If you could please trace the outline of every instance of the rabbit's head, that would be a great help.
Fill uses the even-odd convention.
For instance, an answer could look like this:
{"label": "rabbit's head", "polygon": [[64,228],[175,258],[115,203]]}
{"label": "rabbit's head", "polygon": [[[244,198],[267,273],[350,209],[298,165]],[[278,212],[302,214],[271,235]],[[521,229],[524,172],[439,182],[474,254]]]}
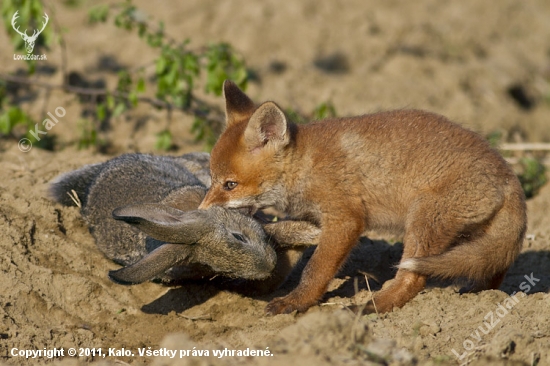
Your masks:
{"label": "rabbit's head", "polygon": [[164,204],[135,204],[115,209],[112,214],[115,219],[124,221],[138,228],[149,236],[165,243],[132,265],[109,273],[109,277],[115,282],[123,284],[141,283],[162,274],[173,266],[197,263],[210,267],[214,272],[230,277],[237,277],[247,279],[263,279],[268,277],[276,265],[276,253],[268,243],[262,227],[255,220],[236,211],[215,207],[205,210],[183,211]]}

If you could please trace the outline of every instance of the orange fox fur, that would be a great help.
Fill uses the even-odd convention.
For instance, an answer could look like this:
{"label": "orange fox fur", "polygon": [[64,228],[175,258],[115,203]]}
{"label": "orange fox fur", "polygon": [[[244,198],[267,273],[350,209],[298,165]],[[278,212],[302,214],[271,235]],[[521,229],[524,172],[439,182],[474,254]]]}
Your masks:
{"label": "orange fox fur", "polygon": [[[211,156],[212,185],[200,207],[219,205],[231,208],[246,208],[252,212],[271,205],[297,219],[307,220],[319,226],[322,231],[318,247],[305,268],[299,285],[287,296],[273,299],[265,310],[272,314],[305,311],[322,297],[329,283],[364,230],[386,229],[404,232],[404,251],[396,276],[391,285],[376,293],[374,299],[378,311],[385,312],[401,307],[424,288],[427,276],[451,279],[466,278],[473,282],[470,291],[499,288],[507,270],[519,253],[526,228],[526,212],[524,196],[518,180],[503,158],[481,137],[439,115],[419,110],[399,110],[346,118],[330,119],[299,125],[292,123],[274,102],[265,102],[258,107],[231,81],[224,84],[227,126],[214,147]],[[374,309],[372,302],[367,305],[367,311]]]}

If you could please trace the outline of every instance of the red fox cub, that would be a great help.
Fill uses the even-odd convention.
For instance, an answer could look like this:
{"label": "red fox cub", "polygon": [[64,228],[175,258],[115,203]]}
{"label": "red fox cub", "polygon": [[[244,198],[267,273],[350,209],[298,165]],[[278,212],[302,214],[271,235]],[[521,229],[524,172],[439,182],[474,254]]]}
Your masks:
{"label": "red fox cub", "polygon": [[[295,310],[305,311],[322,297],[329,283],[365,230],[382,229],[402,232],[404,236],[404,249],[395,280],[373,296],[378,311],[386,312],[403,306],[424,288],[428,276],[450,279],[465,278],[471,283],[467,291],[497,289],[520,251],[526,228],[526,210],[524,196],[519,181],[502,157],[482,138],[439,115],[419,110],[399,110],[346,118],[328,119],[303,125],[293,124],[274,102],[266,102],[257,107],[233,82],[226,81],[224,85],[227,127],[213,148],[210,161],[212,185],[199,208],[218,205],[228,208],[244,208],[252,212],[271,205],[297,219],[306,220],[319,226],[322,230],[318,246],[303,272],[299,285],[287,296],[273,299],[265,309],[268,314],[288,313]],[[366,306],[366,312],[374,309],[372,301]]]}

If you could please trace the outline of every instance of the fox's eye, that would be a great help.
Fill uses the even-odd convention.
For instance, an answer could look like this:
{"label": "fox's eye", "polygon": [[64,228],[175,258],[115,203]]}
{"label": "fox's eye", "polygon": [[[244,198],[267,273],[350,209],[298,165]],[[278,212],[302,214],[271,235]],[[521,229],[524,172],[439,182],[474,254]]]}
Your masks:
{"label": "fox's eye", "polygon": [[228,190],[232,190],[236,187],[238,183],[233,181],[226,181],[224,184],[224,189],[230,191]]}

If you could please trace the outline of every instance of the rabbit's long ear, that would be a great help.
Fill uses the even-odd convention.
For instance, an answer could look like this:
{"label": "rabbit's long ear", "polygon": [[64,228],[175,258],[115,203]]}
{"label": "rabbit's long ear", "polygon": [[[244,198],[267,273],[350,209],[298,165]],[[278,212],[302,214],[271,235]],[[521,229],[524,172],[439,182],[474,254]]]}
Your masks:
{"label": "rabbit's long ear", "polygon": [[115,209],[112,214],[115,219],[124,221],[138,228],[148,235],[155,239],[169,243],[190,244],[195,244],[202,238],[212,230],[208,212],[203,210],[184,211],[162,204],[134,204]]}
{"label": "rabbit's long ear", "polygon": [[186,186],[174,190],[167,195],[161,202],[162,204],[170,206],[183,211],[189,211],[198,209],[199,206],[203,199],[206,194],[207,189],[202,186]]}
{"label": "rabbit's long ear", "polygon": [[163,273],[170,268],[176,265],[187,258],[191,249],[188,246],[179,244],[164,244],[156,249],[146,256],[137,262],[131,265],[118,270],[109,271],[109,277],[113,282],[124,285],[129,285],[141,283],[150,280]]}

